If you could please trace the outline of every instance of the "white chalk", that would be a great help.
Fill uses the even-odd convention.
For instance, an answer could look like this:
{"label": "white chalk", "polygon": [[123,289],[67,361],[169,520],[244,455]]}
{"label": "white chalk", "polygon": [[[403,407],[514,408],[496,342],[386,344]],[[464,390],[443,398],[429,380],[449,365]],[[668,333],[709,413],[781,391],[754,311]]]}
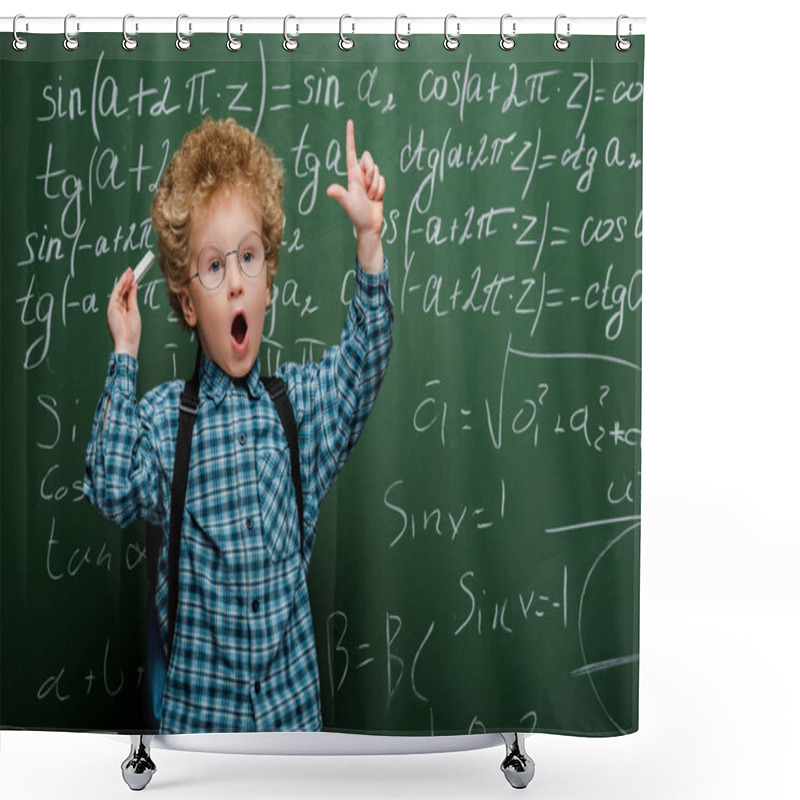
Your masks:
{"label": "white chalk", "polygon": [[142,280],[149,270],[155,261],[155,255],[151,252],[147,252],[136,267],[134,271],[134,281],[138,284],[140,284]]}

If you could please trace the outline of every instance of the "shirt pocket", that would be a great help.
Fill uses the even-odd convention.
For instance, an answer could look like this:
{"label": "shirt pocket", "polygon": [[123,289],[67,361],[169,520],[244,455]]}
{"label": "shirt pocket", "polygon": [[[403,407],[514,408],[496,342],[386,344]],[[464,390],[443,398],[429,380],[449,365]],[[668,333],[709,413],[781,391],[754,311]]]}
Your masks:
{"label": "shirt pocket", "polygon": [[287,445],[283,447],[266,447],[260,458],[257,488],[264,546],[268,558],[272,561],[281,561],[297,553],[300,548],[300,538],[297,517],[297,507],[291,473],[290,453]]}
{"label": "shirt pocket", "polygon": [[216,586],[230,586],[239,584],[247,575],[247,543],[243,537],[238,535],[236,521],[216,518],[211,510],[196,507],[186,509],[182,534],[186,539],[186,546],[183,554],[193,575],[197,591],[203,594],[205,600],[212,606],[219,599],[215,596]]}

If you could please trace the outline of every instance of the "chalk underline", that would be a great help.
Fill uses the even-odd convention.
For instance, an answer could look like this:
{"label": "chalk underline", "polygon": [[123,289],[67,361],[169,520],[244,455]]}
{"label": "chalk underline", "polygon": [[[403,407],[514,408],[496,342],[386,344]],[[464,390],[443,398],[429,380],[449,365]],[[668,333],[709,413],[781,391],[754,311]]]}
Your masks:
{"label": "chalk underline", "polygon": [[577,677],[629,664],[639,662],[639,654],[630,655],[589,664],[574,670],[569,674],[573,677]]}
{"label": "chalk underline", "polygon": [[625,522],[640,522],[642,516],[638,515],[627,516],[608,519],[604,519],[545,529],[546,534],[558,533],[582,529],[591,528]]}
{"label": "chalk underline", "polygon": [[511,354],[526,358],[535,359],[572,359],[597,360],[609,362],[628,367],[637,371],[641,372],[641,366],[632,362],[616,357],[607,355],[591,353],[550,353],[528,352],[509,347],[508,352]]}

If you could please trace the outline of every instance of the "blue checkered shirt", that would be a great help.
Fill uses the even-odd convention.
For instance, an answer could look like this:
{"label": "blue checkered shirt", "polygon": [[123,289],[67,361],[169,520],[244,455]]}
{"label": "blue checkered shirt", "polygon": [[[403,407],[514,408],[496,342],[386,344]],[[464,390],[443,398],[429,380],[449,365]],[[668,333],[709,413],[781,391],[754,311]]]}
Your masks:
{"label": "blue checkered shirt", "polygon": [[[392,340],[393,311],[385,261],[381,275],[370,275],[357,266],[356,288],[339,346],[327,350],[320,364],[282,364],[275,373],[285,381],[297,423],[304,498],[304,534],[301,542],[288,446],[279,417],[259,378],[259,361],[245,378],[234,381],[213,362],[202,357],[199,410],[194,429],[181,543],[179,608],[162,705],[161,732],[166,733],[289,730],[318,730],[321,726],[318,671],[306,578],[321,502],[358,439],[387,369]],[[171,381],[150,391],[136,403],[137,361],[129,356],[111,354],[103,395],[96,410],[86,458],[84,494],[105,516],[124,528],[139,519],[163,526],[163,534],[155,598],[162,638],[166,641],[169,508],[182,381]]]}

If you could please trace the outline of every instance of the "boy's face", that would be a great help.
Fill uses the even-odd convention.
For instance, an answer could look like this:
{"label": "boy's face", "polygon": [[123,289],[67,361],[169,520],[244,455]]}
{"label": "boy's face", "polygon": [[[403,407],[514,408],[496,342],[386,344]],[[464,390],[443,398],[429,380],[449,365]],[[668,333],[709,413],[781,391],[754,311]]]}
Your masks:
{"label": "boy's face", "polygon": [[218,246],[222,253],[228,253],[224,278],[215,290],[207,290],[196,276],[178,293],[186,322],[196,330],[205,355],[232,377],[242,377],[248,374],[257,358],[270,296],[266,267],[256,279],[244,275],[240,269],[235,252],[244,236],[252,231],[261,232],[261,220],[244,189],[219,190],[206,204],[194,214],[191,225],[189,273],[193,276],[197,271],[198,256],[205,246],[211,244]]}

